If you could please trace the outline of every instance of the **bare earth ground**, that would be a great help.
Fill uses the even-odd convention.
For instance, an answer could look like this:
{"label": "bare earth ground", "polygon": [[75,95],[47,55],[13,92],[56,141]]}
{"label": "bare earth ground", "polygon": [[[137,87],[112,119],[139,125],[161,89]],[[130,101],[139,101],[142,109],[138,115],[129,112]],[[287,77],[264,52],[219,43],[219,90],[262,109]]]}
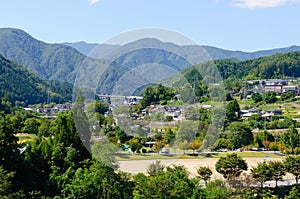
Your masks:
{"label": "bare earth ground", "polygon": [[[186,167],[190,174],[190,177],[195,177],[197,174],[197,169],[201,166],[208,166],[213,172],[212,178],[215,179],[223,179],[221,174],[218,173],[215,169],[215,165],[218,160],[218,158],[202,158],[200,159],[167,159],[159,160],[163,164],[166,166],[170,166],[173,164],[178,165],[182,165]],[[146,173],[147,169],[147,166],[153,162],[157,161],[155,160],[132,160],[128,161],[119,161],[119,166],[120,166],[119,170],[127,172],[134,174],[141,173]],[[269,161],[280,161],[283,159],[279,158],[246,158],[248,157],[242,159],[245,159],[248,165],[248,171],[246,172],[250,172],[250,169],[254,166],[256,166],[258,162],[263,162],[264,160]],[[293,179],[292,175],[288,174],[285,177],[285,179]]]}

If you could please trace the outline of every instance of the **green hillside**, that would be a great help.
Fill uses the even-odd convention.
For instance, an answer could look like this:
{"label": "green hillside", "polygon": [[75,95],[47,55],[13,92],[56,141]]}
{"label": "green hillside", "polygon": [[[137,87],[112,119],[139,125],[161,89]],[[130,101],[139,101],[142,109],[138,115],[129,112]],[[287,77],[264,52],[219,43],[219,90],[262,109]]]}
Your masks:
{"label": "green hillside", "polygon": [[25,68],[7,59],[0,55],[0,98],[4,97],[10,101],[14,103],[18,101],[26,104],[30,104],[43,103],[47,102],[47,92],[50,91],[51,101],[54,102],[61,103],[66,101],[71,100],[72,91],[73,87],[72,84],[66,83],[62,83],[55,81],[46,81],[39,78]]}
{"label": "green hillside", "polygon": [[[290,52],[283,54],[279,53],[274,55],[243,61],[239,61],[235,59],[230,59],[218,60],[212,61],[219,70],[221,74],[224,79],[232,78],[247,79],[269,79],[273,78],[294,77],[300,77],[300,52]],[[199,65],[191,67],[183,71],[184,76],[189,79],[194,76],[197,71],[196,69],[201,70],[201,68],[208,64],[204,63]]]}
{"label": "green hillside", "polygon": [[[164,69],[168,68],[176,72],[182,71],[187,77],[195,72],[190,69],[185,69],[191,66],[186,60],[193,60],[194,64],[204,62],[210,59],[206,56],[200,56],[197,52],[203,52],[201,46],[179,46],[175,44],[162,42],[156,39],[146,38],[119,47],[118,52],[128,52],[113,60],[94,59],[88,58],[70,46],[59,44],[48,44],[41,41],[37,40],[22,30],[10,28],[0,28],[0,54],[27,68],[31,72],[41,78],[51,80],[66,81],[72,83],[76,80],[76,85],[83,85],[94,89],[97,86],[97,93],[112,93],[118,81],[129,71],[134,69],[138,71],[137,76],[147,77],[148,67],[138,67],[153,64],[159,64],[165,67],[159,71],[155,70],[157,74],[166,74]],[[238,51],[230,51],[207,46],[202,46],[213,59],[220,59],[213,62],[219,69],[224,79],[233,78],[244,79],[273,78],[287,76],[299,76],[299,53],[295,52],[284,54],[276,54],[272,56],[245,60],[250,58],[271,55],[278,52],[287,52],[300,50],[297,46],[286,48],[261,51],[250,53]],[[146,48],[132,51],[137,46],[146,46],[160,46],[169,50],[166,50]],[[85,74],[82,79],[76,78],[78,71],[81,66]],[[99,53],[103,55],[104,51],[113,46],[104,46],[102,50],[99,49]],[[80,47],[88,47],[86,43],[78,43]],[[173,52],[182,52],[180,56]],[[109,63],[111,63],[107,68],[103,68]],[[174,75],[172,73],[166,75]],[[166,76],[161,77],[166,79]]]}
{"label": "green hillside", "polygon": [[48,44],[41,41],[37,40],[22,30],[10,28],[0,28],[0,54],[17,63],[26,67],[30,71],[42,78],[68,81],[73,82],[76,76],[76,72],[81,63],[86,57],[74,49],[68,46],[59,44]]}
{"label": "green hillside", "polygon": [[[243,85],[243,80],[273,79],[275,78],[300,77],[300,52],[291,52],[283,54],[279,53],[274,55],[244,61],[240,61],[236,59],[231,59],[217,60],[204,63],[191,67],[182,71],[183,77],[188,81],[190,85],[193,85],[193,80],[195,80],[196,91],[200,93],[207,92],[207,86],[203,84],[201,75],[198,71],[205,70],[212,65],[218,68],[219,71],[224,80],[225,86],[227,90],[240,91]],[[177,78],[174,76],[165,81],[172,85],[178,87],[183,85],[185,81],[177,75]]]}

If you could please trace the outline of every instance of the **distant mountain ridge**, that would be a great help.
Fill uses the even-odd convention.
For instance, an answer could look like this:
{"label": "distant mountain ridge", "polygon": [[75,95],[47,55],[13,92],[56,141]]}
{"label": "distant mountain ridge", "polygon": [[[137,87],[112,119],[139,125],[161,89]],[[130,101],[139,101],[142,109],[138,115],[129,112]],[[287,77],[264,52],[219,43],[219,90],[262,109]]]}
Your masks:
{"label": "distant mountain ridge", "polygon": [[[299,46],[253,52],[231,51],[226,50],[209,46],[200,46],[194,45],[180,46],[176,44],[168,42],[163,42],[157,39],[149,38],[142,39],[123,45],[115,45],[103,44],[99,45],[82,42],[58,44],[48,44],[34,38],[22,30],[11,28],[0,28],[0,54],[9,59],[25,67],[30,71],[39,77],[51,80],[66,81],[71,83],[75,82],[77,87],[83,85],[90,88],[96,89],[100,93],[112,93],[116,87],[123,91],[122,84],[128,84],[130,72],[135,71],[143,82],[139,83],[149,83],[152,81],[158,81],[157,77],[166,78],[162,73],[173,74],[194,65],[211,60],[235,59],[236,60],[247,60],[264,56],[269,56],[278,53],[284,53],[294,51],[300,51]],[[161,71],[157,71],[157,65],[165,66]],[[242,70],[243,66],[238,64],[240,68],[237,70]],[[150,69],[151,64],[154,68]],[[135,82],[140,81],[136,78]],[[151,75],[154,71],[156,73]]]}
{"label": "distant mountain ridge", "polygon": [[22,30],[10,28],[0,28],[0,54],[7,58],[16,62],[21,65],[26,67],[30,71],[42,78],[48,79],[61,80],[67,81],[74,80],[76,76],[76,72],[80,66],[80,63],[87,57],[73,48],[65,45],[59,44],[48,44],[44,42],[38,40],[34,38]]}
{"label": "distant mountain ridge", "polygon": [[[238,50],[234,51],[232,50],[228,50],[211,46],[203,45],[204,46],[190,45],[183,45],[185,46],[180,46],[187,52],[188,52],[196,48],[203,48],[210,56],[213,60],[215,60],[235,58],[239,60],[245,60],[257,58],[265,56],[269,56],[273,55],[277,53],[286,53],[291,52],[300,51],[300,46],[293,45],[288,47],[271,49],[267,50],[262,50],[251,52],[247,52]],[[93,51],[99,51],[98,55],[99,54],[106,55],[107,53],[112,51],[120,47],[120,45],[101,44],[81,42],[69,43],[65,42],[67,43],[62,43],[62,44],[70,46],[74,48],[83,54],[89,56],[96,57],[98,57],[93,55]]]}
{"label": "distant mountain ridge", "polygon": [[98,46],[98,44],[94,43],[89,43],[82,41],[78,42],[67,42],[61,43],[61,44],[69,46],[75,49],[81,53],[85,55],[88,55],[94,48]]}

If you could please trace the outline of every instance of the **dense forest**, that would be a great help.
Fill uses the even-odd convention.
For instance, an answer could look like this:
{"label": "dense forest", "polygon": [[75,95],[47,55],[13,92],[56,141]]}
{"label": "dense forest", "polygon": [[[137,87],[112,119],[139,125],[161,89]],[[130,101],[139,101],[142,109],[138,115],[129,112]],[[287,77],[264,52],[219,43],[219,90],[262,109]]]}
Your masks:
{"label": "dense forest", "polygon": [[[277,78],[298,77],[300,76],[300,52],[291,52],[283,54],[279,53],[274,55],[253,59],[242,61],[235,59],[231,59],[217,60],[204,63],[191,67],[182,71],[184,78],[192,85],[194,84],[193,80],[196,80],[196,91],[201,94],[201,91],[206,91],[207,85],[203,85],[203,78],[198,71],[204,71],[211,67],[217,67],[220,73],[224,80],[225,85],[227,90],[232,90],[239,91],[243,84],[243,80],[275,79]],[[181,80],[176,80],[172,85],[177,85]]]}
{"label": "dense forest", "polygon": [[61,103],[66,102],[71,100],[73,85],[69,83],[62,83],[57,81],[51,80],[43,80],[27,70],[27,69],[7,59],[0,55],[0,97],[5,98],[11,102],[26,105],[30,104],[47,103],[47,92],[50,92],[51,100],[52,102]]}

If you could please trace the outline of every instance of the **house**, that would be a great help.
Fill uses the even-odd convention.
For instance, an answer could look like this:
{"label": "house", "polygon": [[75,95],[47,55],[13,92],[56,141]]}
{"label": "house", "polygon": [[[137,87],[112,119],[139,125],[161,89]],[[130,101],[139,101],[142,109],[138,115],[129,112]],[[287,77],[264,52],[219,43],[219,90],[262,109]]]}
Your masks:
{"label": "house", "polygon": [[246,120],[250,117],[255,114],[257,115],[257,113],[253,113],[247,112],[249,113],[246,113],[242,115],[241,114],[241,119]]}
{"label": "house", "polygon": [[263,118],[267,118],[268,119],[272,117],[270,116],[281,115],[282,113],[282,111],[281,110],[271,109],[272,110],[268,110],[265,112],[266,113],[262,115]]}
{"label": "house", "polygon": [[266,113],[272,115],[281,115],[282,113],[282,111],[280,110],[274,109],[270,109],[272,110],[267,110]]}
{"label": "house", "polygon": [[259,109],[255,108],[252,108],[248,110],[250,112],[248,113],[257,114],[261,114],[261,111]]}
{"label": "house", "polygon": [[282,91],[284,93],[291,92],[295,94],[299,94],[299,91],[298,86],[294,85],[289,85],[291,86],[283,86]]}
{"label": "house", "polygon": [[244,120],[248,119],[250,117],[255,114],[258,115],[262,114],[260,113],[262,112],[258,109],[256,108],[252,108],[248,110],[240,110],[239,115],[240,113],[241,118]]}
{"label": "house", "polygon": [[266,85],[264,88],[264,92],[273,91],[280,94],[281,92],[282,94],[283,86],[282,84],[275,84],[273,85]]}

